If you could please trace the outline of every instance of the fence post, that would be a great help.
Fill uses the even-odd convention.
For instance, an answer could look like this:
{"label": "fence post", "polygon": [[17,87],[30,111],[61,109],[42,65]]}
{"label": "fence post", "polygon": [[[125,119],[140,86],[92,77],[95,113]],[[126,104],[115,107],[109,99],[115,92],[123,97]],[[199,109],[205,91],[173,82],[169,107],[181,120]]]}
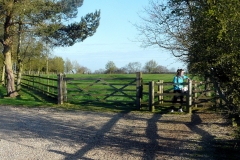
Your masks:
{"label": "fence post", "polygon": [[188,90],[186,98],[187,96],[186,100],[187,98],[187,112],[191,114],[192,112],[192,81],[190,80],[188,80]]}
{"label": "fence post", "polygon": [[[197,90],[196,92],[197,88],[197,81],[194,81],[195,85],[194,83],[194,102],[197,98]],[[197,104],[194,104],[194,107],[197,108]]]}
{"label": "fence post", "polygon": [[[158,85],[158,92],[159,94],[163,94],[163,80],[158,80],[159,84]],[[159,104],[163,104],[163,95],[159,95],[158,98],[158,100]]]}
{"label": "fence post", "polygon": [[[215,86],[214,91],[215,89],[215,111],[217,111],[217,107],[221,108],[222,106],[222,99],[221,99],[217,90]],[[220,83],[217,83],[217,86],[220,87]]]}
{"label": "fence post", "polygon": [[136,109],[139,110],[141,109],[141,105],[142,95],[143,86],[142,88],[142,72],[136,72]]}
{"label": "fence post", "polygon": [[63,78],[63,94],[64,92],[63,101],[66,102],[67,102],[67,82],[64,78],[66,78],[66,76],[64,73]]}
{"label": "fence post", "polygon": [[36,82],[38,82],[38,86],[35,88],[38,88],[40,92],[41,88],[41,79],[40,78],[41,76],[39,72],[38,79],[36,77]]}
{"label": "fence post", "polygon": [[58,104],[63,104],[63,95],[62,88],[63,80],[63,76],[60,72],[60,74],[58,74]]}
{"label": "fence post", "polygon": [[28,84],[28,88],[30,88],[29,85],[30,87],[30,82],[31,78],[28,74],[27,79],[29,80],[27,82]]}
{"label": "fence post", "polygon": [[35,83],[34,82],[35,79],[33,74],[32,76],[33,82],[31,83],[33,83],[32,87],[33,85],[32,89],[33,88],[34,91],[34,86]]}
{"label": "fence post", "polygon": [[49,92],[49,73],[47,76],[48,79],[47,80],[47,92]]}
{"label": "fence post", "polygon": [[206,81],[205,85],[205,89],[206,93],[204,94],[208,97],[211,96],[211,92],[209,91],[210,89],[210,79],[209,78],[205,78],[205,83]]}
{"label": "fence post", "polygon": [[152,82],[149,82],[149,111],[154,112],[155,109],[154,104],[154,81],[150,81]]}
{"label": "fence post", "polygon": [[[53,79],[52,82],[52,86],[54,86],[55,85]],[[55,91],[53,87],[52,89],[52,93],[56,92]]]}

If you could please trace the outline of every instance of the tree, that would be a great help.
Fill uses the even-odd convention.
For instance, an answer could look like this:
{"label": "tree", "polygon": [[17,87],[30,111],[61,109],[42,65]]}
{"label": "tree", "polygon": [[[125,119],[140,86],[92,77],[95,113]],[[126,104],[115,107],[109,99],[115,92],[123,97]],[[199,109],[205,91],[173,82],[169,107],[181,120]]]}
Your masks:
{"label": "tree", "polygon": [[152,73],[156,72],[157,67],[158,65],[156,61],[152,60],[151,60],[147,62],[146,62],[144,67],[143,68],[144,71],[148,73]]}
{"label": "tree", "polygon": [[49,58],[49,70],[50,72],[63,73],[64,71],[64,59],[63,61],[62,57],[54,56],[55,57]]}
{"label": "tree", "polygon": [[[18,66],[18,72],[20,72],[19,70],[37,71],[42,71],[42,69],[46,67],[46,56],[43,52],[44,48],[43,44],[35,39],[30,37],[26,38],[24,36],[25,40],[23,44],[22,42],[21,49],[21,59],[14,58],[14,55],[13,57],[13,61],[17,62],[17,60],[19,60],[21,61],[21,66]],[[13,50],[13,56],[14,54],[15,53]]]}
{"label": "tree", "polygon": [[97,69],[99,70],[95,70],[94,73],[95,74],[102,74],[106,71],[103,69]]}
{"label": "tree", "polygon": [[[45,41],[51,46],[72,46],[74,43],[79,42],[84,40],[88,37],[93,35],[96,31],[99,25],[100,15],[99,10],[94,13],[87,14],[86,16],[81,18],[80,22],[76,22],[71,24],[65,24],[68,19],[77,17],[77,9],[82,6],[84,0],[60,0],[56,1],[52,0],[45,1],[45,0],[11,0],[0,2],[0,21],[2,28],[3,33],[0,39],[3,46],[3,51],[6,75],[7,75],[7,92],[8,96],[13,97],[18,95],[14,85],[14,77],[12,67],[12,55],[13,57],[12,49],[14,45],[14,41],[15,35],[22,36],[18,33],[31,32],[36,38],[41,39]],[[19,56],[18,62],[22,61]]]}
{"label": "tree", "polygon": [[75,72],[76,73],[78,73],[80,71],[81,72],[80,69],[81,71],[81,66],[80,65],[77,61],[73,61],[72,63],[73,69]]}
{"label": "tree", "polygon": [[221,97],[226,103],[232,111],[240,110],[240,75],[240,65],[238,61],[240,57],[240,48],[239,44],[240,28],[240,22],[239,12],[240,6],[239,1],[233,0],[226,1],[222,0],[216,1],[210,0],[204,3],[199,3],[195,2],[194,7],[194,19],[191,24],[193,29],[189,38],[193,42],[189,50],[189,56],[188,63],[190,71],[197,73],[205,77],[205,79],[210,79],[215,82],[215,87]]}
{"label": "tree", "polygon": [[173,67],[169,69],[169,72],[176,72],[177,70]]}
{"label": "tree", "polygon": [[128,65],[126,67],[128,71],[128,73],[135,73],[141,71],[141,63],[139,62],[132,62],[128,63]]}
{"label": "tree", "polygon": [[159,65],[156,67],[156,72],[159,73],[165,73],[170,71],[165,67],[160,65]]}
{"label": "tree", "polygon": [[116,74],[124,74],[128,73],[126,68],[124,67],[120,67],[122,68],[116,68],[115,71]]}
{"label": "tree", "polygon": [[91,74],[92,72],[89,68],[82,66],[81,65],[80,71],[79,69],[77,73],[87,74]]}
{"label": "tree", "polygon": [[173,55],[188,65],[188,70],[192,73],[198,74],[206,79],[211,79],[214,83],[214,85],[222,99],[223,99],[232,111],[240,108],[240,97],[239,74],[240,64],[238,61],[240,53],[239,52],[240,48],[239,47],[240,19],[239,15],[240,3],[236,0],[228,0],[230,1],[221,0],[217,1],[213,0],[204,1],[194,0],[169,0],[165,3],[159,0],[151,0],[149,4],[149,8],[145,8],[146,17],[141,16],[143,23],[139,25],[135,25],[140,34],[140,40],[145,48],[146,47],[157,45],[162,48],[170,50]]}
{"label": "tree", "polygon": [[116,67],[114,62],[112,61],[108,61],[105,67],[106,71],[106,72],[111,74],[115,71],[117,67]]}
{"label": "tree", "polygon": [[80,65],[77,61],[73,61],[72,63],[73,69],[75,72],[76,73],[84,74],[87,73],[91,73],[91,70],[86,67]]}
{"label": "tree", "polygon": [[73,65],[71,61],[67,58],[66,59],[64,63],[64,69],[65,73],[74,73],[73,70]]}
{"label": "tree", "polygon": [[188,40],[190,21],[189,15],[190,9],[188,4],[189,0],[170,0],[166,1],[158,0],[149,0],[149,6],[144,8],[143,12],[138,16],[142,19],[140,24],[134,24],[139,33],[138,41],[142,43],[141,47],[146,47],[157,46],[164,49],[171,51],[173,55],[181,60],[185,60],[188,55],[188,49],[190,45]]}

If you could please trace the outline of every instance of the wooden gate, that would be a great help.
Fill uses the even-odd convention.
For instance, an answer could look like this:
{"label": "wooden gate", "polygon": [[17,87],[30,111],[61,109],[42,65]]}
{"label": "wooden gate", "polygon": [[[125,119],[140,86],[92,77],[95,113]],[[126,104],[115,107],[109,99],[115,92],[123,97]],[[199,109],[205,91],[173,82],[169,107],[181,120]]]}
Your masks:
{"label": "wooden gate", "polygon": [[58,79],[62,79],[62,81],[60,80],[59,88],[63,88],[59,91],[62,92],[62,100],[60,100],[60,103],[64,102],[75,103],[94,103],[92,102],[99,103],[104,102],[105,104],[109,103],[120,104],[128,104],[135,105],[136,103],[137,108],[141,108],[138,106],[140,99],[138,92],[141,92],[138,90],[141,80],[141,74],[137,74],[137,78],[71,78],[63,77]]}
{"label": "wooden gate", "polygon": [[[163,82],[163,80],[159,80],[158,82],[154,82],[154,81],[149,82],[149,91],[148,96],[149,94],[149,109],[150,111],[154,111],[155,105],[159,105],[162,106],[166,104],[168,105],[172,105],[172,97],[170,100],[169,97],[178,96],[184,96],[186,97],[184,102],[182,103],[186,105],[187,109],[188,112],[191,113],[192,107],[204,106],[208,106],[216,104],[216,100],[218,99],[218,95],[217,97],[215,91],[213,88],[213,84],[210,82],[203,82],[205,83],[194,81],[189,81],[186,83],[182,83],[182,85],[186,85],[189,89],[184,93],[173,93],[173,83],[171,82]],[[168,86],[168,87],[164,88],[164,86]],[[170,90],[169,87],[170,86],[171,86]],[[180,101],[177,102],[180,103]]]}
{"label": "wooden gate", "polygon": [[216,94],[216,90],[214,89],[213,84],[212,82],[207,82],[201,83],[203,82],[195,82],[197,81],[193,82],[193,103],[192,103],[195,107],[202,106],[211,106],[216,104],[216,100],[219,98]]}

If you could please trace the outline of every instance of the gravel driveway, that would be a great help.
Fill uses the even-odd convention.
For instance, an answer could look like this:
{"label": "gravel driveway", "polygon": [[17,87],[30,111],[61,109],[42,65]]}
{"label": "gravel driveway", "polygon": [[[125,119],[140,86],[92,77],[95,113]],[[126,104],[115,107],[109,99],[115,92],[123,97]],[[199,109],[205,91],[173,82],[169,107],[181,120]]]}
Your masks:
{"label": "gravel driveway", "polygon": [[117,159],[131,160],[175,159],[218,159],[219,155],[223,159],[228,159],[225,152],[217,152],[216,144],[220,143],[224,144],[233,140],[232,134],[234,129],[227,123],[226,119],[221,119],[219,115],[214,114],[198,113],[191,115],[187,115],[165,114],[167,115],[134,112],[126,113],[106,113],[79,111],[74,112],[66,111],[60,111],[48,108],[32,109],[0,106],[0,160],[58,160],[73,160],[77,159],[90,160],[94,159],[105,160],[115,160]]}

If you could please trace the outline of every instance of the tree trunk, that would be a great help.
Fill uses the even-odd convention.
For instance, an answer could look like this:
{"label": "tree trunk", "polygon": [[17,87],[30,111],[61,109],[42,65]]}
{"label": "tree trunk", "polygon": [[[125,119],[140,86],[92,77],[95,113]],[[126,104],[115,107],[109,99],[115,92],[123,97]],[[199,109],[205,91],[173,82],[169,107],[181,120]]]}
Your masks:
{"label": "tree trunk", "polygon": [[17,79],[17,90],[18,92],[21,88],[21,81],[23,68],[23,64],[22,64],[21,60],[19,60],[18,65]]}
{"label": "tree trunk", "polygon": [[12,66],[11,56],[11,52],[10,49],[6,49],[5,47],[4,51],[8,50],[6,51],[8,52],[4,52],[5,62],[5,68],[6,66],[5,70],[7,81],[7,86],[6,84],[7,90],[7,95],[10,97],[16,97],[18,94],[16,90],[15,89],[14,76]]}
{"label": "tree trunk", "polygon": [[20,57],[21,47],[21,42],[22,36],[21,38],[22,34],[22,23],[21,16],[19,16],[19,20],[20,24],[19,22],[18,34],[18,38],[17,53],[17,59],[18,65],[17,69],[18,67],[17,72],[17,90],[18,92],[21,88],[21,80],[23,67],[22,65],[22,61]]}
{"label": "tree trunk", "polygon": [[13,36],[11,32],[11,27],[12,23],[11,23],[13,15],[11,10],[10,9],[8,13],[7,11],[7,15],[5,19],[4,26],[4,33],[3,40],[1,40],[1,42],[3,45],[3,51],[5,67],[5,70],[7,82],[6,86],[7,88],[7,95],[10,97],[16,97],[18,94],[16,90],[15,89],[14,75],[13,73],[11,55],[12,57],[11,52],[12,42]]}
{"label": "tree trunk", "polygon": [[5,86],[5,65],[3,65],[2,74],[2,85]]}

